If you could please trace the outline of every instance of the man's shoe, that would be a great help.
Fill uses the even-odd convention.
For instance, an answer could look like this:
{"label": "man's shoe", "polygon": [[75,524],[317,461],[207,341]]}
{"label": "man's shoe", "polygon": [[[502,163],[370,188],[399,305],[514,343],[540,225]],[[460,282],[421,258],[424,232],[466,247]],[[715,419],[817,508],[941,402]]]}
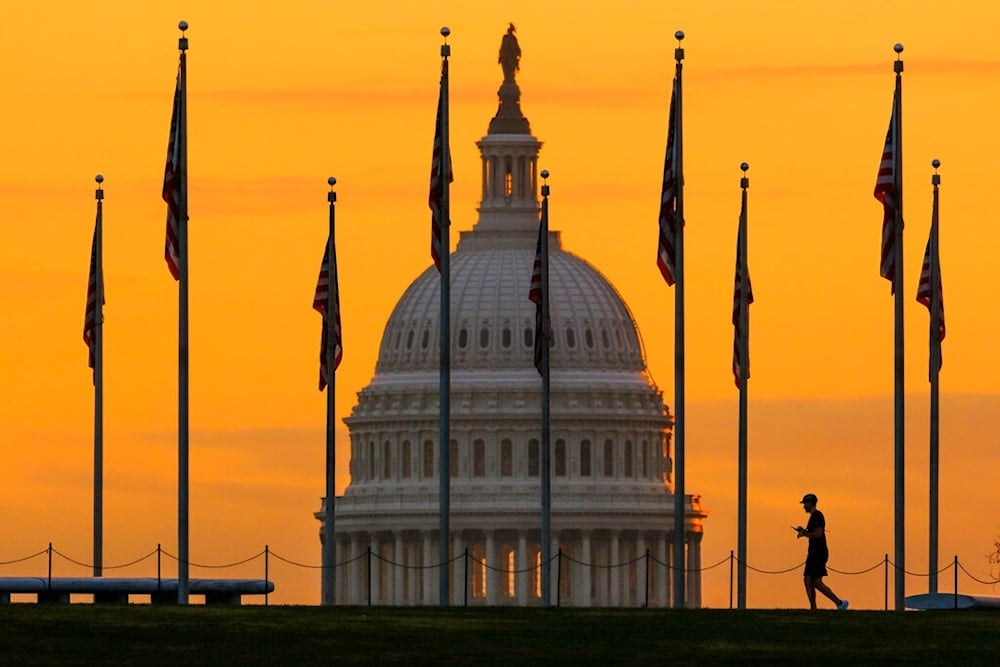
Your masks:
{"label": "man's shoe", "polygon": [[845,599],[842,599],[840,603],[837,607],[838,610],[847,610],[849,605],[849,601]]}

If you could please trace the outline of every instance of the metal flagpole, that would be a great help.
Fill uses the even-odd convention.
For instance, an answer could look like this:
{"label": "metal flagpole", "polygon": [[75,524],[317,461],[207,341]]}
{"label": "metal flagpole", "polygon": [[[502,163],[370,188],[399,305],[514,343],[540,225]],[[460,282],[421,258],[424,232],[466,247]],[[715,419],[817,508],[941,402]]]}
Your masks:
{"label": "metal flagpole", "polygon": [[893,46],[898,58],[894,63],[895,81],[894,194],[897,199],[895,209],[894,278],[894,463],[895,492],[894,497],[895,528],[894,532],[895,546],[895,610],[905,611],[905,471],[904,372],[905,359],[904,355],[903,248],[902,107],[902,82],[903,62],[899,56],[903,50],[903,45],[898,43]]}
{"label": "metal flagpole", "polygon": [[[448,69],[450,46],[446,42],[439,47],[442,60],[441,95],[441,124],[438,129],[441,137],[440,173],[442,193],[441,198],[440,231],[441,239],[439,252],[441,281],[439,338],[440,346],[439,392],[439,562],[439,606],[448,606],[450,601],[449,586],[451,568],[448,564],[450,559],[450,325],[450,185],[451,175],[448,108]],[[450,33],[450,28],[442,27],[440,33],[446,40]]]}
{"label": "metal flagpole", "polygon": [[[542,422],[540,455],[541,463],[541,545],[541,586],[543,606],[550,606],[551,602],[551,479],[550,456],[550,317],[548,241],[548,199],[550,190],[546,180],[541,187],[542,200],[541,211],[540,252],[541,256],[541,296],[542,330],[534,334],[546,336],[541,347],[541,365],[542,395],[541,412]],[[550,176],[548,170],[542,170],[540,174],[544,181]]]}
{"label": "metal flagpole", "polygon": [[[674,608],[685,607],[685,550],[686,506],[685,483],[685,379],[683,233],[684,222],[683,205],[683,185],[682,80],[682,63],[685,50],[679,46],[675,50],[676,73],[675,142],[674,167],[677,193],[675,206],[677,223],[674,243],[675,253],[675,343],[674,355],[675,371],[674,439],[675,443],[674,462],[674,521],[673,572]],[[675,36],[679,45],[684,37],[684,31],[676,31]]]}
{"label": "metal flagpole", "polygon": [[938,588],[939,494],[939,373],[941,365],[941,343],[940,336],[942,312],[940,276],[939,235],[939,187],[941,180],[937,170],[941,164],[937,158],[931,162],[935,172],[932,176],[933,194],[932,220],[930,238],[929,296],[930,302],[930,358],[929,362],[930,378],[929,507],[929,557],[928,562],[929,576],[928,593],[938,593]]}
{"label": "metal flagpole", "polygon": [[180,52],[180,69],[179,74],[181,91],[178,123],[179,159],[178,187],[179,193],[178,209],[179,309],[178,392],[178,604],[187,605],[189,593],[189,411],[188,280],[188,212],[187,189],[186,56],[188,41],[185,35],[188,25],[186,21],[181,21],[178,26],[182,33],[178,45]]}
{"label": "metal flagpole", "polygon": [[102,189],[103,176],[99,174],[94,178],[98,186],[95,192],[96,206],[96,217],[94,243],[95,265],[95,316],[93,329],[95,402],[94,403],[94,458],[93,575],[101,578],[103,569],[103,308],[104,300],[103,277],[103,205],[104,193]]}
{"label": "metal flagpole", "polygon": [[322,605],[331,605],[335,604],[335,532],[334,528],[335,514],[335,465],[336,461],[335,442],[335,389],[336,367],[335,352],[336,338],[340,333],[335,331],[338,304],[336,302],[339,286],[337,282],[335,236],[335,213],[336,193],[333,188],[337,180],[332,176],[327,179],[331,190],[327,196],[329,204],[329,223],[327,252],[327,274],[328,278],[326,311],[324,319],[326,347],[323,352],[326,357],[327,381],[326,428],[326,474],[322,563]]}
{"label": "metal flagpole", "polygon": [[738,538],[737,603],[738,609],[746,609],[747,581],[747,523],[748,431],[747,427],[748,411],[749,344],[749,282],[748,259],[748,194],[749,180],[746,173],[749,168],[748,163],[744,162],[739,165],[744,174],[739,181],[742,191],[738,238],[738,265],[740,270],[739,333],[739,416],[738,439]]}

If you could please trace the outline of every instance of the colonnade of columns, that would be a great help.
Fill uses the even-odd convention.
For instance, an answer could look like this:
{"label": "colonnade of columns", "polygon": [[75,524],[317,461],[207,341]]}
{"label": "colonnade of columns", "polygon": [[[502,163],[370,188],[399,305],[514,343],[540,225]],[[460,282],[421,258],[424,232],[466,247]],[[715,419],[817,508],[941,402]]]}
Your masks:
{"label": "colonnade of columns", "polygon": [[[551,565],[553,591],[550,600],[564,606],[638,606],[665,607],[671,604],[672,533],[660,530],[601,529],[597,530],[574,529],[553,532],[552,554],[561,554]],[[337,546],[335,584],[337,604],[432,605],[438,604],[438,561],[437,530],[406,530],[402,531],[356,532],[339,536]],[[451,560],[449,566],[451,605],[525,605],[540,604],[540,550],[537,530],[483,529],[452,531]],[[701,607],[701,532],[687,532],[686,565],[687,607]]]}

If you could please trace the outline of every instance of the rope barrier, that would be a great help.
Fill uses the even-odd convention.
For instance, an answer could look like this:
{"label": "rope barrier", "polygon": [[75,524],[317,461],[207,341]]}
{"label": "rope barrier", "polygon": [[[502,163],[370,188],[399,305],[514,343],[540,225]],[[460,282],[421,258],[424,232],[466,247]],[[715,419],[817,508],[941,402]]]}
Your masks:
{"label": "rope barrier", "polygon": [[[236,562],[225,564],[200,564],[193,561],[187,561],[188,566],[210,569],[223,569],[242,565],[257,559],[265,555],[265,550],[261,550],[257,554]],[[181,561],[178,557],[163,549],[162,554],[180,563]]]}
{"label": "rope barrier", "polygon": [[0,565],[6,565],[15,564],[29,560],[45,554],[49,551],[46,547],[45,549],[31,555],[7,561],[0,561]]}
{"label": "rope barrier", "polygon": [[[828,566],[828,569],[838,574],[847,575],[851,576],[865,574],[885,565],[885,560],[880,560],[870,567],[862,570],[854,571],[839,570]],[[945,571],[940,569],[939,573]]]}
{"label": "rope barrier", "polygon": [[982,580],[971,574],[961,563],[956,560],[956,563],[958,563],[958,567],[968,576],[975,581],[981,584],[988,585],[994,585],[1000,583],[1000,579],[996,579],[991,581]]}

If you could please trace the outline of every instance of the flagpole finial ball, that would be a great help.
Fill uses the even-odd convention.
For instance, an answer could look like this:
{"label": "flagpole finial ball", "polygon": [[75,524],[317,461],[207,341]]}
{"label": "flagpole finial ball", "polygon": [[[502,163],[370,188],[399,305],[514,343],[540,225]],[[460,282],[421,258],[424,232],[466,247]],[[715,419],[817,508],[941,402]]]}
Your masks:
{"label": "flagpole finial ball", "polygon": [[188,22],[183,20],[179,22],[178,27],[181,31],[186,31],[188,28]]}
{"label": "flagpole finial ball", "polygon": [[543,169],[540,174],[543,179],[547,179],[549,176],[549,172],[547,169]]}
{"label": "flagpole finial ball", "polygon": [[675,32],[675,38],[679,41],[684,39],[685,35],[683,31],[679,30]]}
{"label": "flagpole finial ball", "polygon": [[445,26],[441,28],[440,33],[443,37],[447,38],[450,34],[450,30],[451,29],[446,26]]}
{"label": "flagpole finial ball", "polygon": [[903,45],[900,43],[896,43],[893,48],[894,52],[898,54],[902,53],[904,49]]}
{"label": "flagpole finial ball", "polygon": [[740,169],[744,172],[748,171],[750,165],[746,162],[742,162],[740,165]]}
{"label": "flagpole finial ball", "polygon": [[327,178],[327,181],[329,186],[333,187],[336,183],[337,181],[335,177],[331,176]]}
{"label": "flagpole finial ball", "polygon": [[95,181],[99,184],[103,183],[104,178],[102,174],[97,174],[95,177]]}
{"label": "flagpole finial ball", "polygon": [[936,159],[933,159],[931,164],[934,169],[938,169],[939,168],[941,163],[940,160],[935,158]]}

